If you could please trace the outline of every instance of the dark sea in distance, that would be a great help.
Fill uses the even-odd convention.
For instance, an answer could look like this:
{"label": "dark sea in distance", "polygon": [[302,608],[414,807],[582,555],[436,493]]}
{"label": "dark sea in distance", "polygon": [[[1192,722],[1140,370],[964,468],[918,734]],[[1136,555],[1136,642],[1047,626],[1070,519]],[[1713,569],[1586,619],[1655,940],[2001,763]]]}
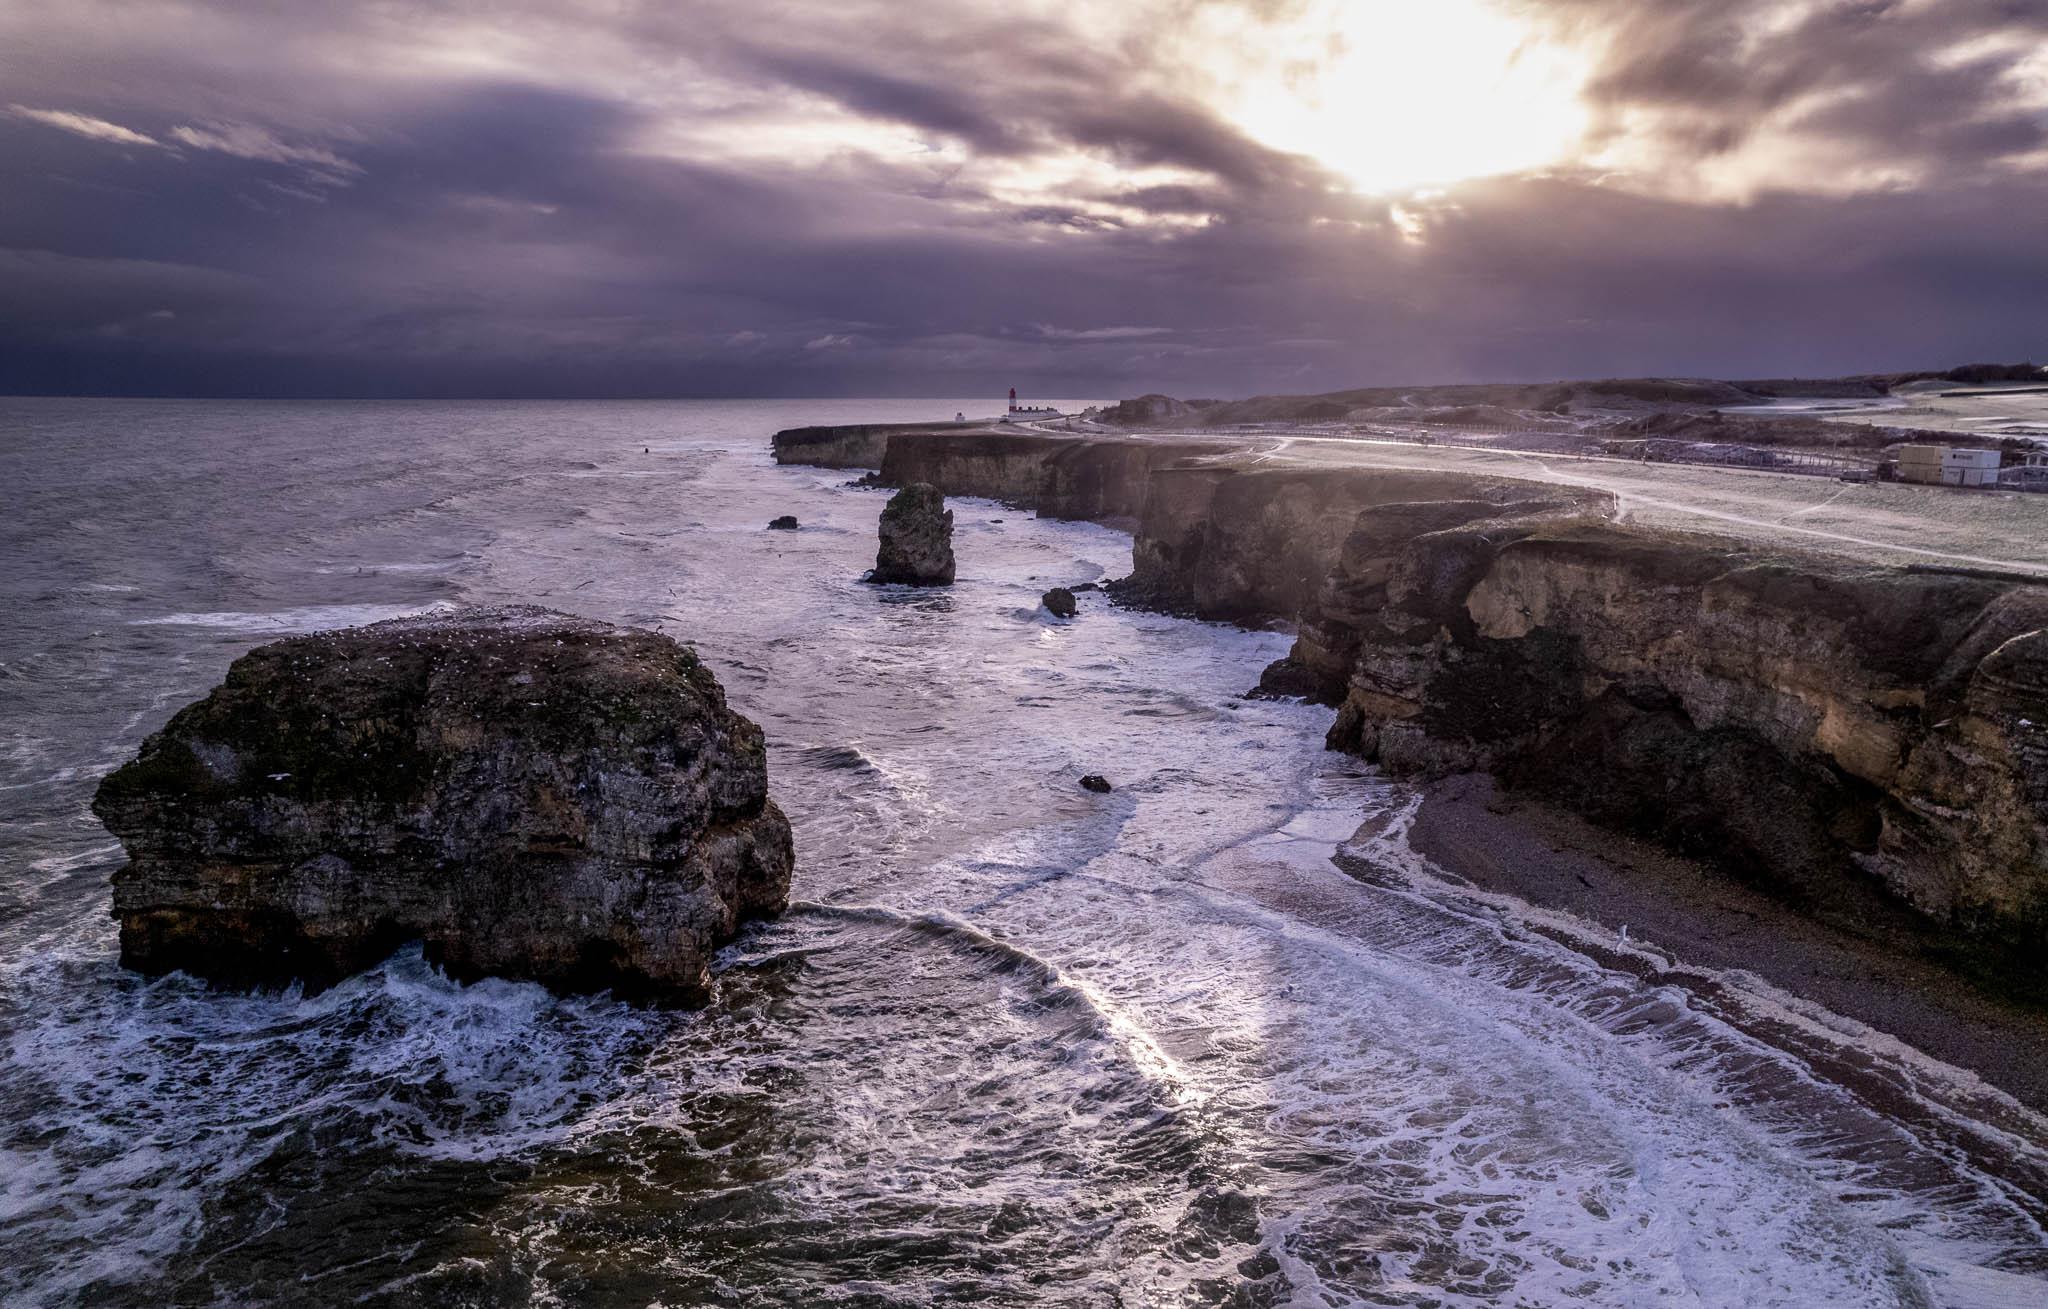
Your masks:
{"label": "dark sea in distance", "polygon": [[[0,400],[0,1304],[53,1305],[1193,1305],[2038,1306],[2048,1302],[2048,1127],[1975,1079],[1740,974],[1646,981],[1569,948],[1576,923],[1470,889],[1405,846],[1411,794],[1321,746],[1328,710],[1242,698],[1288,638],[1122,609],[1091,593],[1070,625],[1038,609],[1041,591],[1128,572],[1129,537],[976,500],[955,500],[960,583],[940,592],[861,585],[883,497],[835,471],[775,466],[767,437],[782,426],[988,413],[987,401],[447,403]],[[96,780],[251,646],[282,635],[461,604],[514,600],[655,628],[694,644],[770,741],[771,786],[795,824],[799,863],[791,911],[723,952],[716,1003],[700,1013],[654,1012],[502,982],[455,986],[410,950],[324,994],[227,994],[119,970],[106,884],[120,851],[87,810]],[[1113,794],[1079,791],[1081,772],[1107,773]]]}

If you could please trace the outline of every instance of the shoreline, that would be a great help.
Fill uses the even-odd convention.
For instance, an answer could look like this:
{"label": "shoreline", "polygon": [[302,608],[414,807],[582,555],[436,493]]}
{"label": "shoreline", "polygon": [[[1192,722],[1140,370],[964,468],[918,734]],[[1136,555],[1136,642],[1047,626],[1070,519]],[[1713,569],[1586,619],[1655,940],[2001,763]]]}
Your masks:
{"label": "shoreline", "polygon": [[[2048,1111],[2048,990],[2039,934],[2048,923],[2048,618],[2048,589],[2020,575],[1844,558],[1635,523],[1617,494],[1445,468],[1274,461],[1254,441],[897,426],[793,428],[773,438],[777,462],[878,470],[877,485],[931,482],[942,491],[1134,531],[1133,574],[1114,590],[1127,604],[1244,626],[1294,623],[1296,645],[1262,677],[1260,690],[1338,706],[1328,744],[1426,792],[1415,834],[1423,854],[1489,888],[1665,943],[1704,968],[1744,968],[1788,993],[1890,1034]],[[1468,796],[1497,775],[1512,787],[1521,825]]]}
{"label": "shoreline", "polygon": [[[1885,1033],[1944,1063],[1966,1070],[2033,1110],[2048,1114],[2048,1012],[1983,992],[1958,970],[1925,957],[1903,940],[1858,935],[1827,923],[1712,866],[1604,828],[1548,803],[1501,790],[1487,773],[1467,773],[1419,784],[1420,801],[1406,835],[1411,850],[1480,891],[1503,894],[1538,908],[1565,911],[1631,943],[1670,955],[1673,974],[1699,967],[1752,973],[1783,992]],[[1584,941],[1562,941],[1584,953]]]}

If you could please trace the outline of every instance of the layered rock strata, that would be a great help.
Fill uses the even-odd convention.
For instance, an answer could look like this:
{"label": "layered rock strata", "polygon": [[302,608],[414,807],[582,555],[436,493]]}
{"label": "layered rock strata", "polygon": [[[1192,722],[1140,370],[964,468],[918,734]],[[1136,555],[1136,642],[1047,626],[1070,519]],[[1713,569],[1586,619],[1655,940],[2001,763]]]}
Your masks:
{"label": "layered rock strata", "polygon": [[789,825],[767,794],[764,743],[758,726],[729,708],[717,680],[691,650],[664,637],[525,606],[426,616],[284,640],[243,655],[212,694],[179,712],[99,788],[93,809],[126,847],[129,861],[113,878],[124,964],[150,974],[180,969],[224,983],[334,982],[414,939],[455,976],[529,978],[566,991],[604,988],[689,1005],[707,998],[709,954],[745,921],[779,913],[786,903],[793,859]]}
{"label": "layered rock strata", "polygon": [[[1993,947],[2001,969],[2048,982],[2048,588],[2026,578],[1958,569],[1877,566],[1700,535],[1651,531],[1615,522],[1605,494],[1548,484],[1407,470],[1273,468],[1221,443],[961,432],[887,436],[878,458],[883,482],[909,480],[1135,530],[1134,570],[1121,595],[1198,616],[1247,623],[1298,621],[1294,649],[1262,679],[1266,692],[1305,695],[1339,707],[1328,743],[1409,775],[1482,768],[1597,819],[1715,859],[1831,919],[1853,924],[1902,910],[1950,945]],[[874,455],[820,439],[801,449],[776,439],[784,461]]]}
{"label": "layered rock strata", "polygon": [[1972,573],[1870,567],[1713,540],[1581,523],[1488,536],[1470,528],[1412,540],[1362,563],[1387,579],[1346,615],[1345,635],[1356,647],[1329,742],[1407,774],[1484,768],[1598,819],[1722,861],[1837,918],[1855,921],[1880,911],[1867,892],[1879,887],[1935,924],[2028,950],[2048,940],[2048,588]]}

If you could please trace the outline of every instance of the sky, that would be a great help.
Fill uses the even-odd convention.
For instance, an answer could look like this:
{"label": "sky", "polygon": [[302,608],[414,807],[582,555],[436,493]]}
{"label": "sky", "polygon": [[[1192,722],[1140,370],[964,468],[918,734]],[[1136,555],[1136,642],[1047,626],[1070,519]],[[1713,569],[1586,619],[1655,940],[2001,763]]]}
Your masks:
{"label": "sky", "polygon": [[1381,384],[1652,375],[1784,378],[2048,357],[2048,0],[364,0],[0,0],[0,392],[251,396],[962,396],[1223,396]]}

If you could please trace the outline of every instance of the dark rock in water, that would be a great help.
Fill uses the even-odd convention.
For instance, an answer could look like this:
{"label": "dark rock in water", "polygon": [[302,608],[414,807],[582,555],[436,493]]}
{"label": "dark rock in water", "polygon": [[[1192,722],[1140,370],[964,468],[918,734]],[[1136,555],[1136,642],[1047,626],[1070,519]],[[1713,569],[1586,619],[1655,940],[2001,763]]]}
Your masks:
{"label": "dark rock in water", "polygon": [[1074,592],[1064,587],[1055,587],[1042,594],[1041,603],[1050,613],[1059,618],[1073,618],[1077,612],[1077,605]]}
{"label": "dark rock in water", "polygon": [[1246,696],[1252,699],[1277,699],[1297,697],[1316,699],[1325,695],[1323,679],[1290,655],[1275,661],[1264,670],[1258,686]]}
{"label": "dark rock in water", "polygon": [[772,520],[768,525],[768,530],[796,531],[799,527],[799,521],[792,515],[783,515]]}
{"label": "dark rock in water", "polygon": [[1083,789],[1098,793],[1107,793],[1113,790],[1111,783],[1101,775],[1091,774],[1081,777],[1079,784]]}
{"label": "dark rock in water", "polygon": [[912,483],[893,495],[880,517],[877,562],[870,580],[877,583],[904,583],[923,586],[950,585],[955,579],[955,562],[951,542],[954,514],[945,508],[943,495],[929,483]]}
{"label": "dark rock in water", "polygon": [[1101,590],[1103,586],[1098,582],[1091,581],[1078,584],[1071,588],[1071,591],[1076,593],[1096,591]]}
{"label": "dark rock in water", "polygon": [[603,989],[691,1004],[708,997],[708,955],[746,920],[776,914],[785,906],[793,862],[790,827],[768,795],[761,729],[728,707],[718,682],[692,651],[657,633],[611,626],[529,606],[418,617],[285,640],[244,654],[210,696],[185,708],[99,787],[93,809],[125,846],[130,860],[112,879],[124,964],[150,974],[180,969],[223,983],[334,982],[414,938],[453,975],[533,979],[563,990]]}

